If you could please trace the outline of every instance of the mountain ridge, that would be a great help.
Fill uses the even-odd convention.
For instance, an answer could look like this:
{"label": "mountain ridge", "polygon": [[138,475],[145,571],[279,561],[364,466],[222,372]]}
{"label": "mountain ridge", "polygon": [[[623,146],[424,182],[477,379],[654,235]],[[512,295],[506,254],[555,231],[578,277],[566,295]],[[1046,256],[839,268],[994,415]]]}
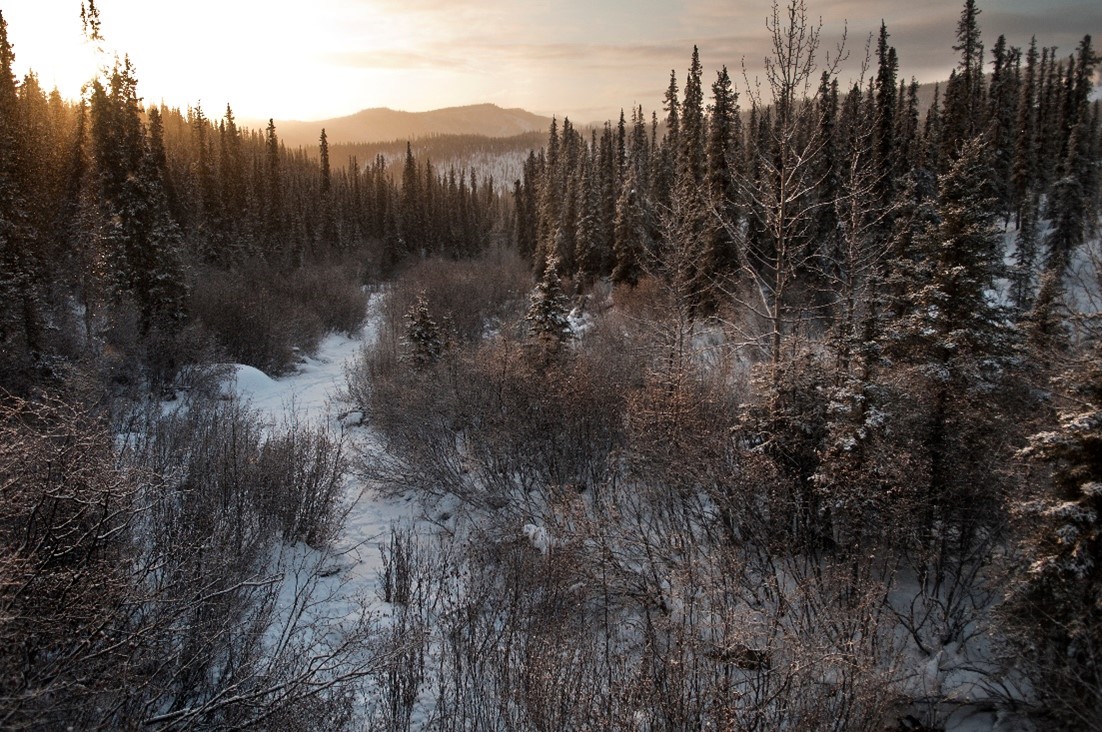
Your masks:
{"label": "mountain ridge", "polygon": [[[449,134],[462,135],[480,135],[488,137],[509,137],[529,132],[546,130],[552,119],[518,108],[504,108],[492,103],[480,103],[418,112],[410,112],[383,107],[367,108],[346,116],[316,121],[274,120],[278,137],[289,147],[310,147],[318,144],[321,130],[325,129],[329,144],[385,142]],[[256,125],[262,129],[267,123],[262,122]]]}

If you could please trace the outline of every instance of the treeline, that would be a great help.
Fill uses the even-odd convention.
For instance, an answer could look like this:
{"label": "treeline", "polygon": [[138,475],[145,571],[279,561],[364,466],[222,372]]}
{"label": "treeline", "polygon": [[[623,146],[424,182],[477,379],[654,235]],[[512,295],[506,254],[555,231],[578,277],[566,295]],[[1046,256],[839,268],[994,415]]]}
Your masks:
{"label": "treeline", "polygon": [[[363,308],[359,285],[389,274],[408,256],[467,256],[487,247],[503,211],[491,184],[472,171],[436,170],[428,159],[415,159],[409,147],[397,181],[382,158],[331,163],[324,129],[316,152],[286,149],[272,124],[264,132],[238,128],[229,105],[222,120],[213,121],[198,107],[182,111],[141,104],[136,71],[128,59],[118,60],[106,76],[90,81],[83,99],[74,104],[44,90],[32,72],[19,82],[12,75],[13,47],[0,17],[0,313],[1,385],[19,390],[90,351],[119,351],[145,365],[145,382],[169,382],[182,363],[222,351],[222,356],[279,372],[296,346],[308,348],[326,328],[353,329]],[[252,292],[271,324],[295,322],[294,332],[272,333],[274,351],[251,354],[238,333],[249,313],[224,318],[227,293],[213,292],[211,283],[232,282],[235,292]],[[303,291],[300,283],[331,278],[334,297]],[[279,312],[279,303],[289,298],[299,303],[292,311]],[[327,313],[327,299],[341,311]]]}
{"label": "treeline", "polygon": [[[518,154],[525,157],[532,150],[541,146],[546,138],[545,134],[536,131],[507,137],[489,137],[481,135],[448,134],[422,136],[409,141],[416,157],[439,161],[493,159]],[[396,176],[401,173],[401,166],[407,146],[407,140],[394,140],[387,142],[358,143],[344,142],[336,143],[331,146],[331,154],[340,159],[354,158],[371,162],[381,156],[385,157],[391,167],[392,174]],[[503,180],[498,183],[504,185],[509,182]]]}
{"label": "treeline", "polygon": [[[591,281],[602,276],[634,284],[643,272],[669,272],[670,246],[663,228],[695,216],[693,254],[702,287],[722,287],[747,264],[761,272],[755,253],[791,244],[808,263],[801,276],[808,290],[827,274],[845,233],[845,207],[852,203],[854,176],[862,176],[876,197],[865,204],[875,219],[875,239],[900,242],[910,236],[905,209],[938,201],[938,177],[947,173],[969,140],[982,140],[985,174],[992,182],[995,212],[1022,225],[1025,240],[1014,275],[1016,305],[1027,306],[1038,269],[1067,264],[1071,251],[1082,242],[1098,208],[1099,104],[1089,102],[1098,60],[1088,35],[1067,58],[1033,40],[1027,50],[1009,46],[1003,35],[985,55],[973,7],[958,30],[959,64],[922,118],[917,80],[900,78],[899,59],[883,24],[875,45],[872,74],[846,88],[837,68],[825,69],[817,78],[769,75],[769,91],[762,96],[750,88],[741,97],[726,67],[718,72],[707,97],[698,52],[694,52],[680,98],[677,74],[672,71],[661,118],[638,107],[585,138],[568,120],[553,122],[545,149],[531,155],[516,189],[518,247],[532,257],[538,271],[554,256],[559,274]],[[780,206],[798,227],[774,220]],[[1039,241],[1044,220],[1052,229]],[[785,199],[771,200],[774,190]]]}

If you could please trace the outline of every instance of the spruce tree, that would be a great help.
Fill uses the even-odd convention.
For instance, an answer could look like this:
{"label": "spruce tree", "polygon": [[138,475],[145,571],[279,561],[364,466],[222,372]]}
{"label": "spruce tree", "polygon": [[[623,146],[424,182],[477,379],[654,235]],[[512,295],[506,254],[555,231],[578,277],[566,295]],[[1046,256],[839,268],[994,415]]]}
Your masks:
{"label": "spruce tree", "polygon": [[944,106],[942,142],[942,162],[949,162],[955,159],[962,143],[973,138],[982,128],[983,116],[980,104],[983,95],[982,48],[978,23],[978,16],[981,12],[976,6],[975,0],[965,0],[957,28],[957,42],[952,48],[961,55],[958,65],[951,75],[944,94]]}
{"label": "spruce tree", "polygon": [[331,250],[339,250],[341,246],[334,207],[328,138],[324,127],[319,136],[319,158],[320,178],[319,199],[318,204],[321,221],[318,231],[319,237],[319,247],[322,251]]}
{"label": "spruce tree", "polygon": [[642,201],[644,194],[638,184],[638,174],[634,166],[629,166],[628,174],[617,202],[613,251],[614,266],[612,274],[613,283],[636,286],[643,273],[643,266],[648,248],[648,229]]}
{"label": "spruce tree", "polygon": [[431,315],[426,293],[421,290],[405,316],[406,324],[405,343],[407,351],[406,358],[415,370],[425,370],[440,361],[446,350],[446,341],[443,331]]}
{"label": "spruce tree", "polygon": [[1052,479],[1038,501],[1023,506],[1028,529],[1022,544],[1027,565],[1022,568],[1021,581],[1011,588],[1007,612],[1015,640],[1029,674],[1030,683],[1050,720],[1065,729],[1095,729],[1102,725],[1102,688],[1098,684],[1098,648],[1102,646],[1102,366],[1102,349],[1095,340],[1082,359],[1056,383],[1067,394],[1056,428],[1035,434],[1020,457],[1049,469]]}
{"label": "spruce tree", "polygon": [[735,233],[740,227],[736,181],[738,163],[741,156],[738,101],[738,94],[734,90],[725,65],[712,86],[713,103],[708,121],[707,162],[707,182],[710,193],[710,208],[720,220],[712,225],[705,267],[713,277],[721,278],[733,275],[739,267],[738,254]]}
{"label": "spruce tree", "polygon": [[997,201],[1001,211],[1008,220],[1012,210],[1012,176],[1015,140],[1014,126],[1018,116],[1016,107],[1020,96],[1016,84],[1015,68],[1018,64],[1020,56],[1017,49],[1007,47],[1005,36],[1000,35],[992,51],[992,73],[988,101],[986,130],[992,149],[993,176],[995,181]]}
{"label": "spruce tree", "polygon": [[265,155],[264,184],[265,188],[263,225],[266,238],[265,250],[272,261],[278,261],[287,255],[285,239],[283,184],[281,171],[280,146],[274,121],[270,118],[265,135]]}
{"label": "spruce tree", "polygon": [[[878,169],[884,171],[893,170],[895,164],[894,157],[896,152],[895,129],[895,119],[899,102],[897,91],[898,60],[895,48],[888,45],[889,36],[885,24],[882,20],[876,51],[878,65],[876,78],[875,163]],[[881,187],[882,202],[890,202],[893,195],[894,182],[890,176],[885,178]]]}
{"label": "spruce tree", "polygon": [[685,86],[683,102],[681,106],[680,127],[677,138],[678,150],[677,174],[680,185],[699,185],[703,179],[705,166],[705,128],[703,102],[702,73],[698,48],[694,46]]}
{"label": "spruce tree", "polygon": [[1003,311],[991,296],[996,276],[1001,274],[1000,234],[985,140],[980,137],[966,142],[947,173],[939,179],[938,220],[930,225],[918,241],[922,251],[906,283],[901,316],[885,325],[886,351],[905,372],[899,383],[911,402],[911,414],[897,416],[914,425],[916,446],[925,469],[914,485],[921,561],[938,567],[951,560],[946,541],[949,532],[965,548],[999,517],[1000,484],[985,474],[982,467],[1004,443],[1006,410],[989,408],[1005,377],[1012,346]]}
{"label": "spruce tree", "polygon": [[541,354],[547,355],[557,353],[572,336],[572,330],[568,320],[569,302],[562,289],[561,280],[558,274],[559,264],[550,260],[545,266],[543,275],[530,296],[530,301],[525,317],[528,338]]}
{"label": "spruce tree", "polygon": [[1051,228],[1046,238],[1047,258],[1046,266],[1062,273],[1071,265],[1073,254],[1079,245],[1083,243],[1088,229],[1089,197],[1084,183],[1087,152],[1087,127],[1083,124],[1077,124],[1073,130],[1068,142],[1066,154],[1058,170],[1058,176],[1052,187],[1052,191],[1048,203],[1048,217],[1051,223]]}
{"label": "spruce tree", "polygon": [[424,246],[424,214],[421,176],[412,149],[411,143],[407,142],[402,173],[402,182],[399,209],[400,213],[400,240],[401,256],[412,254],[419,254]]}
{"label": "spruce tree", "polygon": [[22,187],[22,177],[19,163],[22,157],[19,145],[18,99],[16,81],[13,73],[14,51],[8,37],[7,24],[0,10],[0,348],[7,350],[6,342],[14,333],[20,320],[17,311],[22,285],[21,278],[24,268],[22,260],[24,251],[22,239],[25,231],[25,202]]}
{"label": "spruce tree", "polygon": [[1020,223],[1023,206],[1030,200],[1030,192],[1036,189],[1036,181],[1038,177],[1037,144],[1037,106],[1038,56],[1036,38],[1032,37],[1026,56],[1025,72],[1020,86],[1015,128],[1014,153],[1011,172],[1011,186],[1016,215]]}
{"label": "spruce tree", "polygon": [[1013,265],[1009,276],[1011,302],[1017,311],[1025,313],[1032,305],[1035,287],[1036,271],[1039,260],[1039,244],[1038,197],[1034,194],[1029,197],[1022,207],[1016,240]]}

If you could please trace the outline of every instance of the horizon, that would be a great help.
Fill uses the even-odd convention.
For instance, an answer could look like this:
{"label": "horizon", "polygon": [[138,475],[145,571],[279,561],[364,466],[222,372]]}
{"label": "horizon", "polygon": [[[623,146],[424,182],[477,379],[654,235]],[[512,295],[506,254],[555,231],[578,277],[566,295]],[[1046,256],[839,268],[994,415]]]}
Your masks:
{"label": "horizon", "polygon": [[[376,109],[415,113],[486,104],[589,123],[612,118],[641,103],[647,111],[658,109],[673,69],[682,85],[694,45],[699,47],[706,85],[725,64],[740,94],[760,74],[761,60],[768,52],[765,19],[771,2],[753,0],[737,5],[717,0],[685,0],[678,4],[654,0],[609,0],[594,7],[570,0],[550,8],[520,7],[506,0],[321,0],[308,10],[287,2],[197,0],[171,17],[172,35],[154,32],[166,22],[164,10],[138,0],[98,0],[104,39],[99,52],[81,36],[79,0],[10,0],[1,7],[16,55],[15,68],[18,77],[33,69],[46,90],[56,87],[67,99],[79,98],[81,86],[116,57],[130,56],[144,102],[185,109],[199,105],[211,116],[231,106],[239,119],[318,122]],[[820,59],[831,53],[847,28],[849,61],[840,77],[844,84],[856,79],[868,34],[877,33],[882,18],[900,58],[900,78],[925,83],[945,80],[958,59],[952,48],[962,3],[954,0],[919,8],[902,1],[826,0],[808,4],[808,16],[823,21]],[[1071,54],[1085,33],[1102,26],[1102,4],[1065,0],[1043,3],[1018,0],[979,2],[981,31],[986,50],[1004,33],[1008,44],[1025,48],[1034,33],[1039,46],[1057,46],[1060,58]]]}

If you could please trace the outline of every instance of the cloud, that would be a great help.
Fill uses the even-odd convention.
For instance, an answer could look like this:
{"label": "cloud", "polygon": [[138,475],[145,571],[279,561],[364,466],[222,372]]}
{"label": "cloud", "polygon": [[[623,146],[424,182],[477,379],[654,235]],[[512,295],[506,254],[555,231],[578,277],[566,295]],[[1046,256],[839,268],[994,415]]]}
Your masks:
{"label": "cloud", "polygon": [[472,68],[470,61],[452,54],[442,55],[426,52],[417,52],[382,49],[374,51],[362,51],[331,53],[321,56],[325,61],[339,66],[357,69],[384,69],[388,70],[417,69],[440,69],[445,68],[460,70]]}

